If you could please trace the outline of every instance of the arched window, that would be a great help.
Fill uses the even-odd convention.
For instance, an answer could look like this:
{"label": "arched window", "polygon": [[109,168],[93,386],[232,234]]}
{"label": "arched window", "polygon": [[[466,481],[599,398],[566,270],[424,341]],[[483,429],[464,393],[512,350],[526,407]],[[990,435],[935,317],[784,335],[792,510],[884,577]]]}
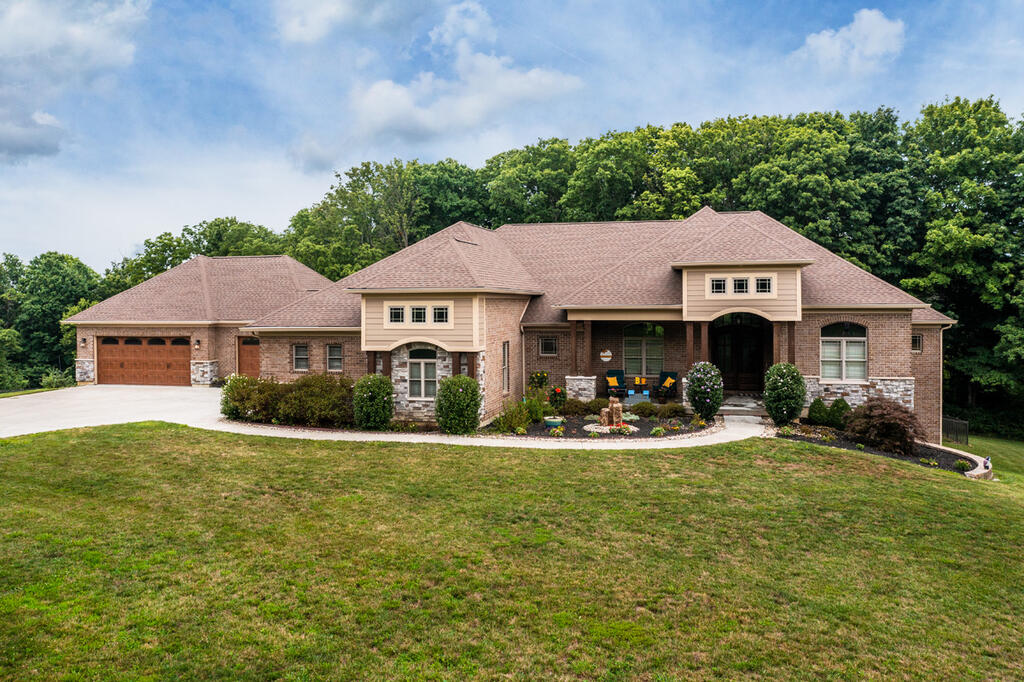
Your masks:
{"label": "arched window", "polygon": [[159,345],[160,346],[166,345],[165,339],[161,338],[150,338],[147,340],[147,344],[153,346]]}
{"label": "arched window", "polygon": [[409,399],[433,400],[436,394],[437,379],[436,372],[436,365],[437,351],[432,349],[418,348],[409,351]]}
{"label": "arched window", "polygon": [[820,354],[821,364],[821,378],[825,380],[846,380],[861,381],[867,379],[867,331],[864,326],[849,322],[840,322],[827,325],[821,328]]}
{"label": "arched window", "polygon": [[627,325],[624,329],[624,369],[626,374],[633,375],[657,375],[662,371],[664,364],[664,327],[649,323]]}

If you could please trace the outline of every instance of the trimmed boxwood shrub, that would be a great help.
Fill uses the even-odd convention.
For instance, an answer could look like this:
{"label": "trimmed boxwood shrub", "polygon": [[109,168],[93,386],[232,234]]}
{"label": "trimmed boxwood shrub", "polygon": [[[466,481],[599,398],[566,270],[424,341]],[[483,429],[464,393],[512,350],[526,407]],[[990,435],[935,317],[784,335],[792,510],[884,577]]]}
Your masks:
{"label": "trimmed boxwood shrub", "polygon": [[806,386],[803,378],[796,366],[790,363],[778,363],[769,368],[765,376],[764,404],[766,410],[776,425],[781,426],[793,421],[801,412],[806,395]]}
{"label": "trimmed boxwood shrub", "polygon": [[481,396],[478,383],[474,378],[464,375],[456,375],[442,378],[439,382],[435,404],[435,415],[439,428],[443,433],[454,434],[468,434],[473,432],[479,427],[479,412],[481,404]]}
{"label": "trimmed boxwood shrub", "polygon": [[255,378],[242,375],[231,375],[222,388],[221,411],[227,418],[264,423],[277,422],[280,402],[292,389],[292,385],[278,383],[275,379],[263,378]]}
{"label": "trimmed boxwood shrub", "polygon": [[559,411],[562,416],[584,416],[590,412],[587,403],[575,398],[568,398],[564,403]]}
{"label": "trimmed boxwood shrub", "polygon": [[517,433],[520,429],[524,429],[531,424],[531,419],[529,411],[525,402],[510,400],[505,403],[501,413],[496,417],[492,423],[495,429],[503,433]]}
{"label": "trimmed boxwood shrub", "polygon": [[658,408],[658,418],[664,420],[686,417],[688,412],[684,405],[679,403],[668,403]]}
{"label": "trimmed boxwood shrub", "polygon": [[650,418],[654,416],[658,413],[658,407],[648,401],[642,401],[631,406],[629,410],[642,418]]}
{"label": "trimmed boxwood shrub", "polygon": [[902,404],[893,400],[875,396],[870,398],[851,412],[847,420],[845,430],[851,439],[882,450],[907,456],[913,455],[915,441],[923,437],[923,431],[915,414]]}
{"label": "trimmed boxwood shrub", "polygon": [[813,425],[819,425],[824,426],[829,425],[829,409],[819,396],[812,401],[808,409],[808,422]]}
{"label": "trimmed boxwood shrub", "polygon": [[394,413],[393,386],[390,378],[380,374],[368,374],[360,378],[355,384],[353,394],[353,408],[355,424],[361,429],[372,430],[383,430],[389,425]]}
{"label": "trimmed boxwood shrub", "polygon": [[316,374],[301,377],[291,385],[291,391],[281,399],[278,412],[279,421],[286,424],[338,428],[353,425],[353,382],[351,378],[341,375]]}
{"label": "trimmed boxwood shrub", "polygon": [[556,386],[550,388],[547,395],[549,404],[556,410],[560,410],[564,404],[568,397],[564,387]]}
{"label": "trimmed boxwood shrub", "polygon": [[703,361],[694,364],[687,375],[687,396],[694,411],[706,420],[711,420],[717,413],[723,401],[723,381],[720,372],[716,366],[709,362]]}
{"label": "trimmed boxwood shrub", "polygon": [[844,398],[840,397],[834,401],[829,408],[828,413],[828,419],[827,424],[832,427],[841,430],[845,428],[845,424],[851,409],[850,405],[846,402]]}
{"label": "trimmed boxwood shrub", "polygon": [[589,401],[587,405],[590,414],[600,414],[601,410],[609,406],[609,400],[606,398],[596,398]]}

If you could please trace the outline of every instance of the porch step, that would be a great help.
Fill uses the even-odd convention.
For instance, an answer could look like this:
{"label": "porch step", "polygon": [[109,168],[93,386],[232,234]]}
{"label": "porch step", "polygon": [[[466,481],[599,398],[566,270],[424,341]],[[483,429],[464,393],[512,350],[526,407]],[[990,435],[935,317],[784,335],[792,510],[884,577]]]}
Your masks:
{"label": "porch step", "polygon": [[728,393],[724,396],[724,400],[719,414],[726,415],[734,415],[767,416],[760,395],[749,393]]}

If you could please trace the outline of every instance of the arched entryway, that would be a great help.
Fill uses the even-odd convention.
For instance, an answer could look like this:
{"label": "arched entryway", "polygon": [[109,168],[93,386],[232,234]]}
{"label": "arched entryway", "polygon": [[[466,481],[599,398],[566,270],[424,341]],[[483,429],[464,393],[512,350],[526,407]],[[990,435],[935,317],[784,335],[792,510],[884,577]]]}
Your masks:
{"label": "arched entryway", "polygon": [[728,313],[714,320],[710,325],[709,342],[711,353],[711,362],[721,370],[725,390],[759,392],[763,390],[764,375],[772,361],[772,323],[766,319],[752,313]]}

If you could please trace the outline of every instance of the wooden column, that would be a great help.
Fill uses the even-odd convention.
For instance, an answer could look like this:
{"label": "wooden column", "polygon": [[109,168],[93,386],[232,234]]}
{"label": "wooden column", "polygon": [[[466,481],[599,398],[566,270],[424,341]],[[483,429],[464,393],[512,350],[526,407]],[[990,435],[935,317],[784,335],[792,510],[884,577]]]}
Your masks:
{"label": "wooden column", "polygon": [[704,361],[710,361],[709,336],[709,322],[701,322],[701,356]]}
{"label": "wooden column", "polygon": [[587,376],[592,375],[592,358],[593,354],[592,343],[592,320],[584,320],[583,343],[584,349],[583,370],[583,374]]}
{"label": "wooden column", "polygon": [[787,339],[788,361],[793,364],[796,365],[796,322],[791,321],[787,323]]}
{"label": "wooden column", "polygon": [[688,370],[695,362],[695,345],[694,341],[695,333],[695,324],[692,322],[686,322],[685,326],[687,341],[687,352],[685,366],[684,370]]}
{"label": "wooden column", "polygon": [[452,366],[452,376],[458,375],[462,373],[461,364],[461,358],[462,354],[459,352],[451,352]]}
{"label": "wooden column", "polygon": [[579,375],[578,364],[577,341],[577,333],[578,321],[571,321],[571,369],[572,375]]}
{"label": "wooden column", "polygon": [[390,377],[392,373],[391,360],[391,351],[382,351],[382,374],[386,376]]}
{"label": "wooden column", "polygon": [[781,361],[781,331],[779,323],[771,323],[772,345],[772,352],[771,365]]}
{"label": "wooden column", "polygon": [[476,361],[477,353],[467,353],[467,372],[470,377],[476,379]]}
{"label": "wooden column", "polygon": [[374,374],[376,371],[376,351],[366,351],[367,361],[367,374]]}

